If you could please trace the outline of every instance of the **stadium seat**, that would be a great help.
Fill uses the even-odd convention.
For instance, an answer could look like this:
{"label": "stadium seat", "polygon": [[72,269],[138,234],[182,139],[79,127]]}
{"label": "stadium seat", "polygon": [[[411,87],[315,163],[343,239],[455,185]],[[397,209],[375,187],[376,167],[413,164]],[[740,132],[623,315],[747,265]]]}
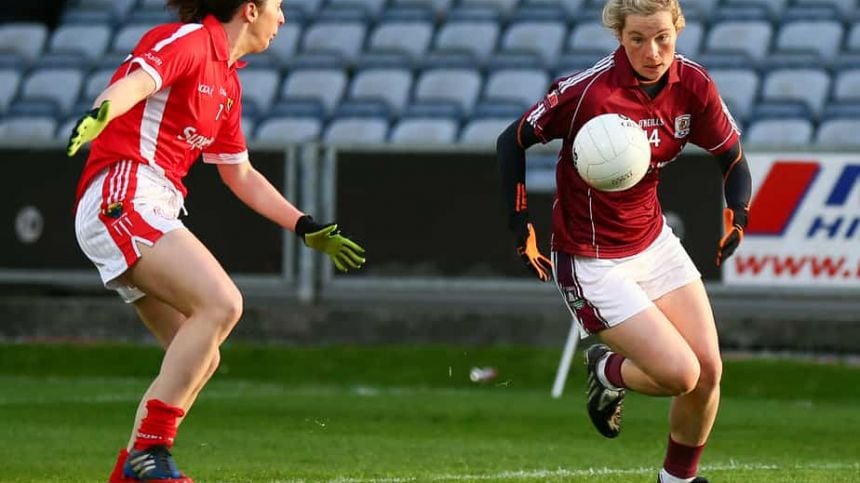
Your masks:
{"label": "stadium seat", "polygon": [[379,17],[387,0],[329,0],[326,4],[326,9],[332,9],[345,10],[355,8],[359,8],[365,12],[371,20]]}
{"label": "stadium seat", "polygon": [[810,69],[788,69],[769,72],[764,78],[762,92],[762,100],[771,101],[796,101],[805,102],[811,110],[814,116],[819,115],[829,92],[830,86],[830,75],[822,69]]}
{"label": "stadium seat", "polygon": [[759,78],[755,71],[748,69],[713,69],[708,72],[716,83],[721,96],[730,108],[732,114],[739,120],[743,122],[747,120],[757,95],[759,87]]}
{"label": "stadium seat", "polygon": [[505,17],[509,16],[513,11],[519,0],[460,0],[459,5],[470,7],[484,7],[488,6],[497,10]]}
{"label": "stadium seat", "polygon": [[77,69],[40,69],[32,72],[24,79],[21,89],[20,100],[39,99],[50,99],[57,103],[61,115],[68,115],[77,100],[83,84],[83,74]]}
{"label": "stadium seat", "polygon": [[384,144],[389,128],[387,120],[381,118],[371,117],[364,118],[356,117],[342,118],[333,120],[326,128],[322,137],[323,141],[333,144]]}
{"label": "stadium seat", "polygon": [[48,31],[45,25],[38,23],[23,23],[9,23],[0,25],[0,52],[15,53],[28,62],[34,62],[44,49],[48,35]]}
{"label": "stadium seat", "polygon": [[413,101],[407,105],[401,114],[401,119],[410,118],[435,119],[435,118],[454,119],[460,120],[465,117],[462,108],[459,103],[451,100],[432,99],[425,101]]}
{"label": "stadium seat", "polygon": [[447,12],[447,20],[455,22],[489,22],[501,25],[503,22],[503,12],[495,6],[491,5],[465,5],[458,3]]}
{"label": "stadium seat", "polygon": [[465,114],[469,114],[477,99],[482,83],[480,74],[476,70],[468,69],[430,69],[421,73],[417,80],[414,97],[417,101],[440,100],[447,100],[456,102]]}
{"label": "stadium seat", "polygon": [[825,105],[819,119],[822,121],[832,119],[851,119],[860,120],[860,101],[848,101],[843,100],[839,101],[831,102]]}
{"label": "stadium seat", "polygon": [[837,73],[834,80],[833,97],[834,101],[860,101],[860,67],[854,69],[844,70]]}
{"label": "stadium seat", "polygon": [[746,54],[752,61],[757,62],[763,60],[769,49],[772,35],[772,28],[770,22],[760,21],[725,21],[711,27],[706,37],[705,48],[706,53]]}
{"label": "stadium seat", "polygon": [[856,149],[860,147],[860,120],[854,119],[834,119],[825,121],[820,124],[815,137],[815,144],[823,148],[835,148],[839,149],[846,148],[851,148]]}
{"label": "stadium seat", "polygon": [[33,143],[39,143],[53,141],[57,128],[56,122],[54,118],[46,117],[17,117],[15,118],[8,118],[0,120],[0,143],[10,144]]}
{"label": "stadium seat", "polygon": [[127,24],[119,29],[114,36],[110,51],[114,53],[123,55],[130,54],[143,36],[147,32],[153,28],[153,24]]}
{"label": "stadium seat", "polygon": [[806,119],[765,119],[754,122],[746,131],[744,137],[744,144],[751,146],[782,147],[800,147],[808,145],[812,141],[813,129],[812,123]]}
{"label": "stadium seat", "polygon": [[751,112],[748,118],[753,120],[772,119],[801,118],[810,119],[814,117],[812,110],[807,102],[800,100],[760,100],[753,105]]}
{"label": "stadium seat", "polygon": [[490,146],[494,146],[499,135],[503,131],[511,124],[512,119],[501,119],[485,118],[483,119],[475,119],[466,124],[460,135],[459,142],[464,144]]}
{"label": "stadium seat", "polygon": [[815,5],[833,6],[844,18],[850,17],[852,14],[856,14],[857,6],[856,0],[794,0],[794,6]]}
{"label": "stadium seat", "polygon": [[102,9],[110,9],[118,22],[121,22],[132,8],[136,5],[137,0],[79,0],[78,4],[81,8]]}
{"label": "stadium seat", "polygon": [[565,17],[561,17],[558,19],[575,19],[585,1],[586,0],[523,0],[521,3],[521,8],[526,9],[533,6],[539,8],[543,6],[559,6],[565,11]]}
{"label": "stadium seat", "polygon": [[435,39],[434,46],[435,51],[444,51],[467,52],[474,56],[479,63],[483,65],[495,48],[499,33],[499,25],[493,21],[449,21],[439,29]]}
{"label": "stadium seat", "polygon": [[438,18],[443,18],[451,7],[453,0],[391,0],[390,3],[391,7],[426,7],[431,9]]}
{"label": "stadium seat", "polygon": [[19,71],[15,69],[0,69],[0,115],[5,113],[16,94],[21,80],[21,75]]}
{"label": "stadium seat", "polygon": [[111,10],[106,8],[80,7],[70,7],[63,10],[60,20],[60,24],[66,26],[95,25],[109,25],[113,24],[116,15]]}
{"label": "stadium seat", "polygon": [[552,76],[554,78],[565,77],[592,67],[599,61],[607,56],[608,52],[602,52],[594,51],[592,52],[574,52],[563,54],[558,61],[557,67]]}
{"label": "stadium seat", "polygon": [[493,101],[515,102],[522,106],[523,110],[543,97],[546,92],[550,82],[549,76],[542,70],[500,70],[489,74],[484,88],[483,99]]}
{"label": "stadium seat", "polygon": [[797,21],[838,21],[841,17],[839,11],[835,6],[825,4],[813,5],[815,4],[799,5],[796,4],[789,7],[781,16],[781,22],[784,24]]}
{"label": "stadium seat", "polygon": [[362,6],[353,4],[336,6],[330,4],[326,4],[314,15],[314,20],[318,23],[358,23],[368,25],[372,24],[374,20],[371,12]]}
{"label": "stadium seat", "polygon": [[281,90],[281,97],[314,98],[322,102],[327,112],[331,114],[345,92],[347,81],[346,75],[343,71],[334,69],[299,69],[289,74],[284,81]]}
{"label": "stadium seat", "polygon": [[57,54],[76,53],[82,54],[88,61],[93,62],[102,56],[107,49],[112,33],[111,28],[106,25],[63,25],[54,31],[49,43],[48,52]]}
{"label": "stadium seat", "polygon": [[598,21],[588,21],[576,25],[570,33],[566,49],[570,52],[585,52],[606,55],[616,50],[619,46],[619,42],[612,32],[611,32]]}
{"label": "stadium seat", "polygon": [[417,144],[422,145],[450,145],[455,141],[457,133],[457,125],[456,121],[449,119],[430,119],[411,118],[402,120],[393,127],[389,140],[392,144],[399,145]]}
{"label": "stadium seat", "polygon": [[517,22],[508,27],[501,37],[501,50],[524,51],[542,59],[544,66],[555,66],[563,47],[567,31],[566,25],[560,21],[532,21],[528,22]]}
{"label": "stadium seat", "polygon": [[398,116],[408,102],[412,84],[412,73],[405,69],[364,69],[355,74],[349,87],[349,99],[361,99],[376,98],[384,100],[390,107],[393,113]]}
{"label": "stadium seat", "polygon": [[526,5],[522,4],[512,13],[510,17],[513,21],[520,22],[562,22],[566,23],[566,19],[568,15],[564,7],[557,3],[545,3],[534,3]]}
{"label": "stadium seat", "polygon": [[688,21],[685,27],[677,38],[676,47],[677,52],[690,58],[695,59],[699,52],[704,34],[704,28],[701,22],[697,21]]}
{"label": "stadium seat", "polygon": [[[271,69],[259,69],[247,68],[239,71],[239,75],[242,83],[242,97],[243,109],[250,107],[254,108],[257,115],[264,115],[271,106],[277,94],[277,90],[280,82],[280,76],[277,70]],[[253,103],[253,107],[248,105]]]}
{"label": "stadium seat", "polygon": [[704,20],[708,19],[715,8],[718,1],[716,0],[679,0],[684,14],[688,21],[693,20]]}
{"label": "stadium seat", "polygon": [[301,26],[296,23],[288,21],[280,29],[277,36],[273,39],[265,53],[276,66],[282,67],[288,64],[295,55],[301,34]]}
{"label": "stadium seat", "polygon": [[515,51],[503,51],[497,52],[491,55],[486,64],[486,70],[490,72],[506,69],[528,69],[543,70],[547,67],[544,63],[541,57],[530,51]]}
{"label": "stadium seat", "polygon": [[842,25],[835,21],[797,21],[783,24],[777,34],[774,51],[796,51],[813,50],[825,63],[832,61],[839,50],[842,41],[843,33]]}
{"label": "stadium seat", "polygon": [[848,38],[846,39],[845,50],[856,52],[860,52],[860,23],[855,23],[851,28],[848,34]]}
{"label": "stadium seat", "polygon": [[379,24],[370,34],[368,44],[368,51],[402,51],[409,55],[412,62],[422,58],[429,48],[433,33],[433,26],[431,22],[415,21],[393,21]]}
{"label": "stadium seat", "polygon": [[484,119],[506,119],[510,122],[521,117],[525,111],[520,103],[512,103],[493,101],[483,101],[477,103],[471,114],[471,120]]}
{"label": "stadium seat", "polygon": [[367,27],[361,22],[318,22],[306,28],[301,43],[303,52],[335,52],[343,58],[350,65],[355,62],[362,48]]}
{"label": "stadium seat", "polygon": [[387,120],[393,118],[393,111],[389,105],[383,100],[378,98],[368,98],[364,99],[345,99],[337,107],[333,116],[335,118],[375,118]]}
{"label": "stadium seat", "polygon": [[770,18],[778,18],[784,11],[789,0],[723,0],[723,4],[729,6],[737,6],[741,7],[758,6],[765,7],[767,14]]}
{"label": "stadium seat", "polygon": [[280,143],[285,144],[312,141],[319,139],[322,128],[322,124],[319,119],[311,117],[290,117],[286,118],[270,118],[258,123],[254,138],[255,141],[267,143]]}

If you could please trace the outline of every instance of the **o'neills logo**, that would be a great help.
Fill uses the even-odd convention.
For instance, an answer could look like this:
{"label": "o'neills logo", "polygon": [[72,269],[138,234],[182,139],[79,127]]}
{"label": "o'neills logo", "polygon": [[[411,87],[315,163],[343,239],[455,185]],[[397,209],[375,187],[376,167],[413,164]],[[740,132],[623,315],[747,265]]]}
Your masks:
{"label": "o'neills logo", "polygon": [[184,139],[192,149],[199,149],[201,150],[210,145],[214,142],[214,138],[210,138],[197,133],[196,129],[193,127],[186,127],[183,131],[182,135],[177,136],[178,139]]}

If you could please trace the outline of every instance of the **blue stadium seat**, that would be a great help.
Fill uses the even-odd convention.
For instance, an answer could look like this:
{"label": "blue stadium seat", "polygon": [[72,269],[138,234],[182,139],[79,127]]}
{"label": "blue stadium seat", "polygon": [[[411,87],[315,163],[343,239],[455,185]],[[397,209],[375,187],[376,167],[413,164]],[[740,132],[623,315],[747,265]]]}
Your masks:
{"label": "blue stadium seat", "polygon": [[112,10],[101,8],[87,7],[77,8],[71,7],[65,9],[62,14],[60,21],[61,25],[66,26],[95,25],[114,25],[116,17]]}
{"label": "blue stadium seat", "polygon": [[725,21],[711,27],[706,37],[705,48],[705,53],[738,54],[746,54],[753,62],[758,62],[764,59],[769,49],[773,33],[771,23],[763,21]]}
{"label": "blue stadium seat", "polygon": [[760,100],[753,107],[751,113],[748,118],[752,120],[775,119],[798,118],[811,119],[813,116],[812,110],[806,102],[795,100],[780,100],[776,101]]}
{"label": "blue stadium seat", "polygon": [[800,118],[786,119],[765,119],[754,122],[746,131],[744,137],[744,144],[751,146],[784,147],[802,147],[807,145],[812,141],[813,125],[808,119]]}
{"label": "blue stadium seat", "polygon": [[329,0],[325,7],[328,9],[333,9],[344,10],[352,8],[359,8],[365,11],[368,17],[373,20],[378,19],[386,3],[386,0]]}
{"label": "blue stadium seat", "polygon": [[832,119],[853,119],[860,120],[860,101],[841,101],[831,102],[825,105],[820,118],[822,121]]}
{"label": "blue stadium seat", "polygon": [[[78,6],[83,9],[88,9],[105,11],[109,11],[112,15],[116,22],[123,22],[128,14],[138,1],[136,0],[79,0]],[[67,11],[71,8],[67,7]]]}
{"label": "blue stadium seat", "polygon": [[432,100],[449,100],[457,103],[467,116],[476,102],[482,84],[482,80],[479,72],[473,69],[430,69],[421,73],[417,79],[414,96],[416,101]]}
{"label": "blue stadium seat", "polygon": [[429,99],[422,101],[414,101],[407,105],[401,114],[401,119],[411,118],[430,119],[440,118],[461,120],[464,116],[463,109],[458,103],[450,100],[442,99]]}
{"label": "blue stadium seat", "polygon": [[57,124],[54,118],[48,117],[16,117],[14,118],[7,118],[0,120],[0,143],[9,144],[20,144],[25,143],[29,144],[53,141],[57,128]]}
{"label": "blue stadium seat", "polygon": [[112,35],[112,29],[106,25],[63,25],[52,33],[48,47],[48,52],[56,54],[82,54],[88,62],[93,62],[98,59],[105,53]]}
{"label": "blue stadium seat", "polygon": [[581,8],[585,2],[585,0],[522,0],[521,5],[521,9],[528,9],[532,7],[540,8],[545,7],[558,7],[563,8],[565,15],[557,18],[572,20],[577,18]]}
{"label": "blue stadium seat", "polygon": [[857,5],[856,0],[794,0],[794,5],[797,6],[830,6],[836,9],[842,18],[849,18],[852,14],[856,14],[858,6]]}
{"label": "blue stadium seat", "polygon": [[499,33],[499,24],[494,21],[450,21],[439,27],[434,43],[434,51],[439,52],[451,51],[456,52],[469,52],[482,66],[495,49]]}
{"label": "blue stadium seat", "polygon": [[107,86],[115,71],[115,69],[100,69],[92,72],[88,75],[84,83],[84,87],[81,96],[81,100],[88,101],[92,103]]}
{"label": "blue stadium seat", "polygon": [[291,116],[289,117],[279,117],[266,119],[257,125],[253,139],[258,142],[283,144],[298,143],[318,140],[322,130],[322,123],[317,117],[307,117]]}
{"label": "blue stadium seat", "polygon": [[460,22],[492,22],[498,24],[502,23],[503,12],[495,6],[476,5],[472,6],[459,4],[456,4],[453,8],[449,9],[446,17],[448,21]]}
{"label": "blue stadium seat", "polygon": [[347,118],[339,118],[335,119],[326,127],[322,137],[323,141],[328,143],[337,145],[358,144],[384,144],[389,130],[389,125],[387,119],[376,117],[351,117]]}
{"label": "blue stadium seat", "polygon": [[360,6],[354,5],[344,5],[340,6],[326,5],[320,9],[314,17],[315,22],[328,23],[343,23],[341,22],[358,23],[368,25],[373,22],[372,14],[366,9]]}
{"label": "blue stadium seat", "polygon": [[506,119],[510,122],[521,117],[525,111],[520,103],[503,102],[495,101],[481,101],[474,107],[471,117],[472,120],[483,119]]}
{"label": "blue stadium seat", "polygon": [[464,144],[490,146],[494,146],[499,135],[503,131],[510,125],[513,119],[486,118],[481,119],[474,119],[466,124],[461,131],[459,138],[459,143]]}
{"label": "blue stadium seat", "polygon": [[773,19],[770,11],[766,6],[753,4],[744,5],[732,4],[720,4],[711,14],[708,18],[712,23],[717,23],[735,21],[762,21],[769,22]]}
{"label": "blue stadium seat", "polygon": [[567,44],[567,49],[569,52],[602,54],[601,57],[610,53],[618,48],[619,42],[612,32],[611,32],[598,21],[587,21],[578,24],[573,28],[569,36]]}
{"label": "blue stadium seat", "polygon": [[32,98],[16,100],[10,105],[8,111],[9,115],[17,117],[56,117],[60,114],[60,109],[57,103],[54,99],[45,97],[34,97]]}
{"label": "blue stadium seat", "polygon": [[779,17],[785,10],[789,0],[723,0],[725,5],[746,7],[749,6],[760,6],[765,8],[768,16],[775,19]]}
{"label": "blue stadium seat", "polygon": [[823,148],[831,149],[850,148],[855,149],[860,148],[860,136],[857,135],[860,130],[860,120],[852,119],[833,119],[824,121],[820,124],[815,137],[815,144]]}
{"label": "blue stadium seat", "polygon": [[380,99],[369,99],[347,99],[342,101],[338,106],[333,116],[335,118],[375,118],[387,120],[393,118],[392,110],[384,100]]}
{"label": "blue stadium seat", "polygon": [[806,103],[812,112],[813,116],[818,116],[830,91],[830,75],[822,69],[807,69],[789,69],[772,71],[764,76],[761,99],[767,101],[797,101]]}
{"label": "blue stadium seat", "polygon": [[483,100],[517,103],[521,106],[523,111],[544,96],[550,83],[549,77],[544,70],[500,70],[489,74],[485,83],[483,95]]}
{"label": "blue stadium seat", "polygon": [[349,99],[381,99],[385,101],[394,115],[398,115],[407,104],[412,87],[412,75],[410,70],[402,69],[364,69],[355,74],[349,87]]}
{"label": "blue stadium seat", "polygon": [[77,100],[83,84],[83,73],[76,69],[40,69],[31,72],[24,80],[21,89],[20,100],[37,99],[50,99],[56,102],[62,116],[70,113]]}
{"label": "blue stadium seat", "polygon": [[852,101],[850,102],[860,101],[860,68],[854,68],[839,71],[835,76],[832,96],[835,101]]}
{"label": "blue stadium seat", "polygon": [[301,69],[292,71],[284,80],[281,90],[281,97],[315,98],[322,102],[328,114],[332,113],[345,92],[347,81],[346,75],[343,71],[334,69]]}
{"label": "blue stadium seat", "polygon": [[704,35],[704,28],[701,22],[688,20],[685,27],[677,38],[676,47],[677,52],[694,59],[699,53]]}
{"label": "blue stadium seat", "polygon": [[290,21],[282,26],[274,40],[270,44],[269,48],[265,52],[273,64],[279,67],[283,67],[289,64],[295,55],[301,34],[302,28],[300,24]]}
{"label": "blue stadium seat", "polygon": [[112,53],[125,55],[131,53],[143,35],[154,27],[154,25],[147,23],[145,24],[128,24],[120,28],[113,37],[110,49]]}
{"label": "blue stadium seat", "polygon": [[750,69],[713,69],[708,72],[716,83],[720,93],[735,118],[743,122],[747,120],[750,114],[759,89],[759,78],[756,72]]}
{"label": "blue stadium seat", "polygon": [[313,97],[284,97],[276,101],[270,108],[268,112],[268,118],[286,117],[307,118],[314,118],[321,121],[328,117],[326,107],[320,98]]}
{"label": "blue stadium seat", "polygon": [[501,36],[501,50],[526,51],[543,60],[543,65],[548,67],[556,65],[559,56],[563,48],[567,30],[565,23],[558,21],[521,21],[510,25]]}
{"label": "blue stadium seat", "polygon": [[506,69],[543,69],[546,67],[542,59],[532,51],[516,50],[508,50],[493,53],[486,63],[486,70],[489,72]]}
{"label": "blue stadium seat", "polygon": [[509,17],[515,22],[561,22],[566,23],[568,14],[564,7],[559,2],[553,3],[544,2],[540,3],[521,4]]}
{"label": "blue stadium seat", "polygon": [[46,26],[39,23],[19,22],[0,24],[0,52],[13,53],[21,57],[27,62],[33,62],[40,56],[44,49],[48,35],[48,31]]}
{"label": "blue stadium seat", "polygon": [[266,113],[273,103],[277,95],[277,90],[281,80],[279,72],[273,69],[253,68],[239,70],[239,74],[242,84],[242,98],[243,112],[250,114],[253,108],[254,116],[262,116]]}
{"label": "blue stadium seat", "polygon": [[453,0],[391,0],[390,7],[422,7],[431,9],[437,18],[443,18],[447,13],[450,10]]}
{"label": "blue stadium seat", "polygon": [[425,145],[449,145],[455,142],[458,130],[458,123],[452,119],[437,118],[431,119],[410,118],[408,119],[403,119],[396,124],[391,131],[389,140],[392,144],[399,145],[408,145],[412,144]]}
{"label": "blue stadium seat", "polygon": [[318,22],[306,28],[301,43],[303,52],[335,52],[351,65],[358,57],[363,45],[367,27],[361,22]]}
{"label": "blue stadium seat", "polygon": [[380,23],[395,22],[419,22],[434,23],[436,19],[436,13],[432,6],[426,5],[393,5],[386,8],[382,13],[380,19]]}
{"label": "blue stadium seat", "polygon": [[423,57],[428,50],[433,34],[433,23],[422,21],[392,21],[378,24],[370,34],[368,41],[368,51],[397,51],[406,52],[412,61],[417,61]]}
{"label": "blue stadium seat", "polygon": [[0,115],[4,114],[8,108],[16,94],[21,81],[21,73],[16,69],[4,69],[0,69]]}
{"label": "blue stadium seat", "polygon": [[822,21],[820,20],[836,21],[840,20],[840,12],[835,6],[827,4],[796,4],[789,7],[781,16],[781,21],[783,24],[797,21]]}
{"label": "blue stadium seat", "polygon": [[840,48],[843,36],[843,29],[841,23],[834,21],[800,21],[782,24],[777,34],[774,48],[775,52],[786,51],[813,50],[825,64],[833,60]]}

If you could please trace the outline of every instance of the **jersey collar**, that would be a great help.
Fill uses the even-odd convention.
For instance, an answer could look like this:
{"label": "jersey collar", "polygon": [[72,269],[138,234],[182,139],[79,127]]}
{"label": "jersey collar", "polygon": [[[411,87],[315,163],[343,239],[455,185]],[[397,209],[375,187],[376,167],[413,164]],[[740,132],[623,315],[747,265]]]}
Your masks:
{"label": "jersey collar", "polygon": [[[617,50],[613,53],[615,65],[620,68],[614,69],[615,73],[615,80],[618,85],[629,87],[638,87],[640,83],[639,79],[634,71],[624,50],[623,46],[619,46]],[[668,84],[679,82],[679,63],[674,59],[668,70]]]}
{"label": "jersey collar", "polygon": [[[209,14],[204,17],[202,22],[204,26],[209,33],[215,57],[219,61],[229,62],[229,46],[226,33],[220,21],[213,14]],[[240,69],[244,67],[247,63],[243,61],[237,61],[233,67]]]}

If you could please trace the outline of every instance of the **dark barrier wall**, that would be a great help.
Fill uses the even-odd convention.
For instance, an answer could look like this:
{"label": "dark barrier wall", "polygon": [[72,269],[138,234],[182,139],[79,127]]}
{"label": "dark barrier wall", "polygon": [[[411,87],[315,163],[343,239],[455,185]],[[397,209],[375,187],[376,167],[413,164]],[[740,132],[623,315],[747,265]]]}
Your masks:
{"label": "dark barrier wall", "polygon": [[[4,227],[0,232],[0,269],[95,269],[79,250],[74,233],[73,208],[74,192],[82,165],[81,157],[70,161],[59,151],[5,150],[0,152],[5,168],[0,185],[0,226]],[[247,273],[281,273],[281,230],[246,207],[223,185],[214,166],[197,163],[186,179],[190,194],[185,204],[190,215],[182,220],[212,251],[229,271]],[[284,181],[283,153],[258,153],[254,154],[253,164],[281,190]]]}
{"label": "dark barrier wall", "polygon": [[[495,157],[491,154],[435,153],[361,153],[340,151],[338,155],[337,194],[337,218],[348,232],[362,242],[368,250],[368,262],[362,275],[434,276],[438,275],[487,277],[502,276],[528,277],[515,253],[513,234],[507,230]],[[720,233],[721,177],[715,161],[707,154],[683,156],[664,170],[661,193],[665,212],[676,213],[682,223],[684,244],[707,280],[719,279],[719,272],[714,264],[716,245]],[[542,249],[548,255],[552,195],[532,192],[529,196],[529,211],[534,221]]]}

